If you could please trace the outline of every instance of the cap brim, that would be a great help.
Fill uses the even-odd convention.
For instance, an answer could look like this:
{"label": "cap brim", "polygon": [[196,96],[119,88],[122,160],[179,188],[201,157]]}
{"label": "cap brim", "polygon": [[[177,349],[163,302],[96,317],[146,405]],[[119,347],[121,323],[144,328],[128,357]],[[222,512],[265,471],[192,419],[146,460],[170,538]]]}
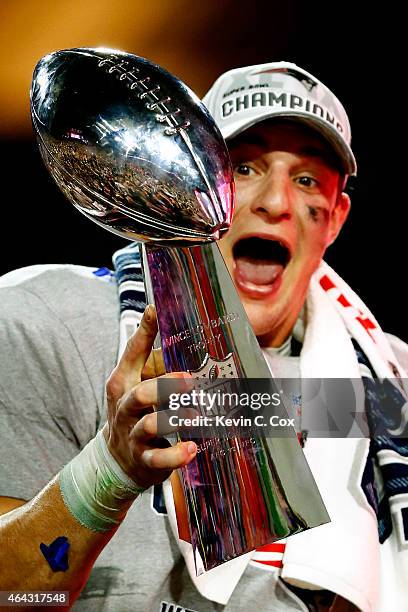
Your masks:
{"label": "cap brim", "polygon": [[305,124],[321,134],[333,149],[347,175],[356,175],[357,171],[357,166],[356,161],[351,149],[335,128],[330,127],[324,120],[306,113],[298,112],[292,112],[285,110],[281,112],[276,111],[262,114],[255,118],[230,123],[225,129],[220,129],[225,140],[227,140],[239,134],[246,129],[262,121],[269,119],[287,117]]}

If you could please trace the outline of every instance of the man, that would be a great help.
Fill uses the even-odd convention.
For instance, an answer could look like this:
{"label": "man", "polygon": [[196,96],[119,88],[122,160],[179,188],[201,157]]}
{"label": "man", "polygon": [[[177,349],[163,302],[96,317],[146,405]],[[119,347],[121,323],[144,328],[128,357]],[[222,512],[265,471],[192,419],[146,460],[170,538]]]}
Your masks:
{"label": "man", "polygon": [[[368,440],[306,440],[305,452],[332,519],[330,524],[289,538],[287,542],[232,562],[196,579],[189,565],[189,555],[174,535],[175,521],[171,495],[165,485],[165,507],[158,486],[141,495],[142,489],[161,483],[175,469],[194,460],[197,448],[191,441],[170,448],[156,437],[156,424],[150,408],[157,398],[157,388],[148,359],[157,329],[154,309],[149,307],[108,380],[106,402],[102,387],[115,363],[118,334],[116,289],[108,274],[100,278],[77,266],[37,267],[5,276],[2,283],[2,398],[0,499],[1,519],[0,585],[2,590],[70,591],[71,603],[81,594],[74,609],[93,610],[103,601],[103,610],[155,610],[236,611],[254,607],[261,610],[370,610],[403,609],[405,599],[401,568],[406,567],[404,492],[393,509],[396,526],[379,545],[377,518],[380,522]],[[347,176],[356,172],[346,112],[332,93],[316,79],[294,65],[282,62],[240,69],[222,75],[204,99],[228,142],[235,170],[238,204],[231,229],[219,244],[268,363],[279,376],[332,377],[404,376],[396,355],[408,365],[408,347],[395,338],[386,339],[375,320],[355,294],[321,261],[326,248],[334,241],[346,219],[351,204],[344,190]],[[180,388],[188,388],[188,376],[180,372]]]}

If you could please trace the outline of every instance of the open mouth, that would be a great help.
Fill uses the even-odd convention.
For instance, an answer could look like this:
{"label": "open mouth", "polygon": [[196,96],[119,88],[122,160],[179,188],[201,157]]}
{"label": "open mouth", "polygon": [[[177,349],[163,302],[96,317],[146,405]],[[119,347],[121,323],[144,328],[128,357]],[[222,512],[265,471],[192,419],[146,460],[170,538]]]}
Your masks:
{"label": "open mouth", "polygon": [[261,237],[250,237],[239,240],[233,247],[233,255],[235,264],[234,271],[234,279],[238,287],[243,291],[247,293],[252,293],[254,297],[261,296],[276,290],[280,284],[282,274],[290,259],[290,253],[288,248],[281,242],[277,240],[260,238]]}

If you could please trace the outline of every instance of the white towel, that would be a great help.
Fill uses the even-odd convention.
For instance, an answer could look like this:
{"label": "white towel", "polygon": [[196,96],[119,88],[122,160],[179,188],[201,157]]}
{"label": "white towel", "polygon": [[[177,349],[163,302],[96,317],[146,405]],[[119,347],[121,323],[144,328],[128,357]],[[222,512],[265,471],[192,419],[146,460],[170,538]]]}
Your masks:
{"label": "white towel", "polygon": [[[304,588],[328,589],[344,597],[366,612],[378,610],[381,562],[376,516],[359,487],[370,440],[362,438],[335,439],[309,438],[304,451],[331,518],[330,523],[287,538],[281,573],[283,579]],[[402,379],[405,375],[378,324],[370,312],[356,295],[327,264],[323,262],[312,278],[307,301],[307,324],[304,333],[300,364],[302,379],[315,378],[339,378],[360,379],[360,369],[350,335],[358,341],[379,377],[394,377],[396,368]],[[178,540],[174,506],[170,484],[166,483],[164,488],[166,504],[173,531],[186,562],[192,580],[203,597],[226,605],[253,554],[249,553],[196,578],[191,544]],[[384,572],[386,576],[394,575],[395,568],[389,564]],[[381,548],[388,549],[391,544],[388,540]],[[399,601],[399,610],[404,609],[405,602]],[[392,596],[398,599],[398,594],[394,592]]]}

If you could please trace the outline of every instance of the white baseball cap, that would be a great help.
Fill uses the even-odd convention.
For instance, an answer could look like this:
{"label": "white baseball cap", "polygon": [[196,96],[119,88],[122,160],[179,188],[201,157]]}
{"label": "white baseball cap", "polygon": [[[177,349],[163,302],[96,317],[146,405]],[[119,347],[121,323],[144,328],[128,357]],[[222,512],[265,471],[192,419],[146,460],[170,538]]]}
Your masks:
{"label": "white baseball cap", "polygon": [[346,111],[336,96],[322,83],[309,73],[292,63],[286,62],[274,62],[230,70],[219,77],[202,100],[215,120],[223,136],[226,140],[240,133],[254,124],[269,118],[278,117],[289,117],[301,121],[317,131],[328,141],[341,162],[346,174],[355,175],[357,171],[356,161],[350,146],[351,140],[351,129]]}

